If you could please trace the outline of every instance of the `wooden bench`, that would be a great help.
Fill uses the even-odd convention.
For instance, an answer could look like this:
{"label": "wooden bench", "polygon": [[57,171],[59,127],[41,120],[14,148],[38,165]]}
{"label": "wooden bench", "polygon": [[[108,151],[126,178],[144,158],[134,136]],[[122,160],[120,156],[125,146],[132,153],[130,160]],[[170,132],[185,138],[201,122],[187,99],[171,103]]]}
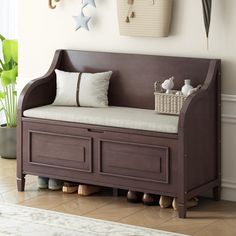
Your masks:
{"label": "wooden bench", "polygon": [[[24,89],[20,96],[18,108],[17,141],[17,185],[19,191],[24,191],[25,179],[26,174],[42,176],[87,184],[117,188],[176,197],[178,201],[180,218],[186,217],[186,204],[187,200],[212,188],[214,199],[220,199],[221,172],[221,136],[220,117],[221,111],[220,60],[127,54],[80,51],[72,50],[58,50],[55,54],[52,64],[47,74],[41,78],[31,81]],[[184,79],[191,79],[193,85],[203,84],[202,89],[198,92],[188,97],[182,109],[179,117],[177,133],[167,133],[125,128],[86,124],[28,117],[23,115],[26,110],[51,104],[55,100],[56,90],[56,76],[54,72],[55,68],[67,71],[95,72],[113,70],[109,91],[109,105],[123,107],[147,109],[154,109],[153,83],[157,80],[163,80],[171,76],[175,76],[175,89],[181,89]]]}

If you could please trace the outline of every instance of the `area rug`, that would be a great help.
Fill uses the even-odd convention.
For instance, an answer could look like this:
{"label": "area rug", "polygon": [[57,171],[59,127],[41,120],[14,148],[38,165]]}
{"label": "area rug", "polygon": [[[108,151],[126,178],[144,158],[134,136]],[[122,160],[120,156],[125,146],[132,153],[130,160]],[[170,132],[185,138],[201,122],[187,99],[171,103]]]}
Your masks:
{"label": "area rug", "polygon": [[101,236],[171,236],[182,235],[168,232],[139,227],[117,223],[106,221],[93,219],[85,217],[77,216],[66,214],[45,210],[10,204],[0,203],[0,235],[29,236]]}

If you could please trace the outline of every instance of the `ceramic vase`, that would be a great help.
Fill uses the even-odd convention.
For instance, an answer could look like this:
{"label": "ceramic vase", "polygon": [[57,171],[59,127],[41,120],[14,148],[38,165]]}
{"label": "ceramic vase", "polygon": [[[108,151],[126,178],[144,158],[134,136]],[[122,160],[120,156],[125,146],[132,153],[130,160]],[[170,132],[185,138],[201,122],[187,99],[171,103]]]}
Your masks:
{"label": "ceramic vase", "polygon": [[181,91],[185,97],[186,96],[187,96],[189,91],[194,88],[192,87],[191,83],[191,80],[188,79],[184,81],[185,83],[181,90]]}

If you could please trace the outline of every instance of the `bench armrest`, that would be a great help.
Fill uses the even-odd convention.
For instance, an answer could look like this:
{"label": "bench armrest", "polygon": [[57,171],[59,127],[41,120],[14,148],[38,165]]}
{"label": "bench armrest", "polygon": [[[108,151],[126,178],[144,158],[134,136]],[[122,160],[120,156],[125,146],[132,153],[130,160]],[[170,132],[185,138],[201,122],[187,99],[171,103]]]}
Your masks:
{"label": "bench armrest", "polygon": [[45,75],[37,79],[31,80],[24,88],[21,93],[19,97],[18,104],[18,116],[22,116],[24,111],[28,109],[36,107],[50,104],[54,101],[56,93],[56,76],[54,70],[57,68],[59,68],[62,56],[63,51],[58,49],[55,53],[52,63],[49,70],[48,71]]}
{"label": "bench armrest", "polygon": [[[191,126],[200,120],[204,119],[205,120],[209,118],[208,115],[212,115],[211,119],[215,114],[209,114],[210,110],[215,110],[220,104],[220,98],[221,94],[220,87],[220,79],[219,75],[220,71],[220,60],[212,60],[210,63],[208,73],[205,82],[202,87],[199,91],[189,96],[183,106],[180,113],[178,129],[179,133],[185,132],[184,130],[190,128],[187,126]],[[203,125],[205,124],[200,124]]]}
{"label": "bench armrest", "polygon": [[[220,60],[211,60],[205,82],[200,91],[189,96],[183,106],[180,113],[178,130],[179,148],[178,164],[180,189],[184,195],[178,196],[180,204],[182,204],[188,199],[194,196],[199,192],[205,190],[200,186],[204,183],[209,182],[209,184],[215,184],[220,178],[220,160],[221,152],[220,148],[221,130],[221,80],[220,82],[221,73]],[[203,175],[200,173],[206,173]]]}

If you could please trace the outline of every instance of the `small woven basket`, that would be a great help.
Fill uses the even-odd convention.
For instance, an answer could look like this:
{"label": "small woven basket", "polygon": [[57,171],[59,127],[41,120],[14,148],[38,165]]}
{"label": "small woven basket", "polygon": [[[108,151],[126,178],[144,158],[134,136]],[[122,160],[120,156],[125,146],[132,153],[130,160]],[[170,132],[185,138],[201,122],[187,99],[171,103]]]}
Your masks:
{"label": "small woven basket", "polygon": [[163,93],[157,92],[154,93],[155,97],[155,110],[157,113],[166,114],[179,115],[184,102],[186,100],[187,96],[181,95],[176,95],[176,92],[178,91],[172,90],[170,94]]}

